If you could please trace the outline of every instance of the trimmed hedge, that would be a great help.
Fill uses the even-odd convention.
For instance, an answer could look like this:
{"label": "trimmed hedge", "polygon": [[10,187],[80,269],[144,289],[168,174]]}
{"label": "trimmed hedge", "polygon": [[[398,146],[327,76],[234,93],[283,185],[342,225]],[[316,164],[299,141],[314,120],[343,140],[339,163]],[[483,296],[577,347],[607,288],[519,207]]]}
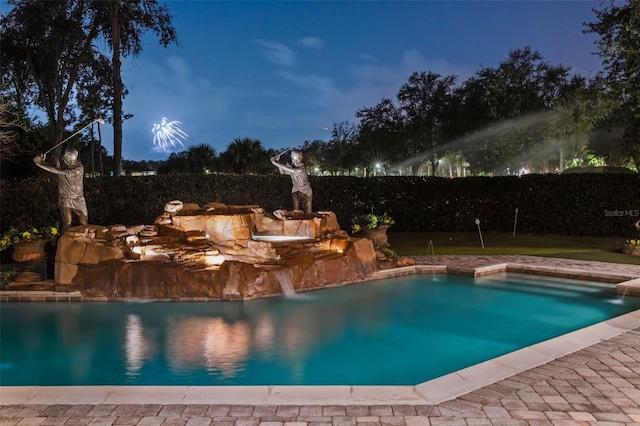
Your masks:
{"label": "trimmed hedge", "polygon": [[[627,237],[634,235],[633,224],[640,219],[640,174],[567,174],[563,175],[527,175],[520,177],[472,177],[451,179],[430,177],[391,177],[361,178],[344,176],[328,177],[310,176],[314,194],[313,206],[315,211],[330,210],[335,212],[343,229],[350,229],[350,218],[363,213],[388,213],[396,220],[395,231],[427,232],[464,232],[476,230],[475,218],[480,218],[483,231],[512,232],[516,207],[518,211],[518,232],[524,233],[580,236]],[[85,191],[90,223],[105,225],[114,224],[151,224],[163,211],[164,203],[173,200],[203,204],[210,201],[236,205],[257,204],[266,210],[291,209],[291,179],[285,175],[217,175],[161,175],[157,176],[85,178]],[[40,226],[59,222],[56,179],[38,176],[21,181],[1,181],[0,214],[2,232],[10,226]]]}

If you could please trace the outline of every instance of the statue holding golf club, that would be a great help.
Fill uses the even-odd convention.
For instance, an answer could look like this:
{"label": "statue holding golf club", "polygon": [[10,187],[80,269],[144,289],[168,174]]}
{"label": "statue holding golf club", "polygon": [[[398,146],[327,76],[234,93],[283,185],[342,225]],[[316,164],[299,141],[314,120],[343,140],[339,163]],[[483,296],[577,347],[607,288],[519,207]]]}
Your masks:
{"label": "statue holding golf club", "polygon": [[83,192],[84,167],[78,159],[78,151],[74,148],[69,148],[64,151],[62,158],[62,164],[58,163],[56,166],[45,164],[47,154],[95,122],[104,124],[104,120],[100,119],[96,119],[86,126],[66,139],[62,141],[44,153],[35,157],[34,162],[39,167],[58,176],[58,202],[62,220],[62,233],[66,232],[72,224],[74,214],[76,215],[80,224],[85,225],[88,223],[88,213]]}
{"label": "statue holding golf club", "polygon": [[[293,149],[306,139],[306,137],[300,141],[271,158],[271,162],[279,169],[280,173],[288,172],[291,176],[292,182],[292,202],[294,210],[302,210],[306,214],[312,213],[312,200],[313,194],[306,168],[302,160],[303,159],[302,152]],[[290,150],[291,163],[284,164],[280,163],[280,157]],[[327,125],[320,128],[311,133],[315,133],[320,130],[328,131]]]}
{"label": "statue holding golf club", "polygon": [[308,175],[306,168],[302,160],[302,153],[296,150],[292,150],[290,155],[292,164],[287,163],[286,165],[279,162],[281,153],[271,158],[271,162],[282,172],[286,172],[290,173],[292,181],[292,201],[294,210],[303,210],[306,215],[312,212],[312,198],[313,194],[311,186],[309,182]]}
{"label": "statue holding golf club", "polygon": [[62,233],[66,232],[72,224],[73,214],[75,214],[82,225],[88,224],[88,213],[85,200],[83,193],[83,186],[84,168],[82,164],[78,159],[78,152],[75,148],[71,148],[64,151],[62,165],[56,166],[45,164],[46,154],[42,154],[34,158],[34,162],[41,168],[58,176],[58,202],[62,220]]}

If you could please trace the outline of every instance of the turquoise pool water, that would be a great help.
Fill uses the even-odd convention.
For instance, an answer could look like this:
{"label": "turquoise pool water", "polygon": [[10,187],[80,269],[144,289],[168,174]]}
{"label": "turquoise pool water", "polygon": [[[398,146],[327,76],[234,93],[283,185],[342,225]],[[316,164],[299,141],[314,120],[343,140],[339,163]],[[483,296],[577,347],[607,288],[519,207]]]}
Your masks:
{"label": "turquoise pool water", "polygon": [[235,303],[182,303],[176,302],[132,303],[3,303],[0,310],[0,384],[5,385],[282,385],[290,384],[413,385],[524,347],[640,308],[640,298],[622,297],[596,287],[581,285],[577,282],[514,274],[500,274],[479,279],[449,275],[418,275],[323,290],[288,298],[282,297]]}

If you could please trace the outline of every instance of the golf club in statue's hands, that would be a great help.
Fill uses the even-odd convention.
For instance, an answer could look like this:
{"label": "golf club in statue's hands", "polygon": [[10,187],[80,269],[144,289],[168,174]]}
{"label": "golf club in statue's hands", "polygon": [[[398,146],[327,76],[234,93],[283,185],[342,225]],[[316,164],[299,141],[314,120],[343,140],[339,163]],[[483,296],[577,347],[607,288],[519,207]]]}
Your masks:
{"label": "golf club in statue's hands", "polygon": [[324,131],[328,131],[330,129],[326,126],[323,126],[318,129],[315,130],[300,140],[298,141],[293,145],[279,153],[274,157],[279,160],[282,155],[298,146],[306,140],[312,135],[322,130]]}
{"label": "golf club in statue's hands", "polygon": [[97,122],[104,125],[105,123],[104,119],[100,118],[97,118],[90,122],[90,123],[79,130],[62,141],[55,145],[44,153],[42,154],[43,158],[50,152],[70,139],[90,126],[94,123]]}

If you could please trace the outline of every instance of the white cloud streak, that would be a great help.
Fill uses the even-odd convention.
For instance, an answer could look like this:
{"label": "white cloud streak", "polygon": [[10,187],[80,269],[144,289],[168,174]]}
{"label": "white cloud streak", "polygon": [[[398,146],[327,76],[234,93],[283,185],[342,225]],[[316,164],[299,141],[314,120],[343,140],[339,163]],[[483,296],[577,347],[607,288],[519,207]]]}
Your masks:
{"label": "white cloud streak", "polygon": [[260,40],[256,40],[257,44],[262,47],[262,53],[267,60],[279,66],[287,67],[291,67],[295,65],[295,55],[294,51],[283,44],[279,42]]}
{"label": "white cloud streak", "polygon": [[321,38],[315,37],[303,37],[299,42],[302,46],[313,49],[322,49],[324,46],[324,42]]}

